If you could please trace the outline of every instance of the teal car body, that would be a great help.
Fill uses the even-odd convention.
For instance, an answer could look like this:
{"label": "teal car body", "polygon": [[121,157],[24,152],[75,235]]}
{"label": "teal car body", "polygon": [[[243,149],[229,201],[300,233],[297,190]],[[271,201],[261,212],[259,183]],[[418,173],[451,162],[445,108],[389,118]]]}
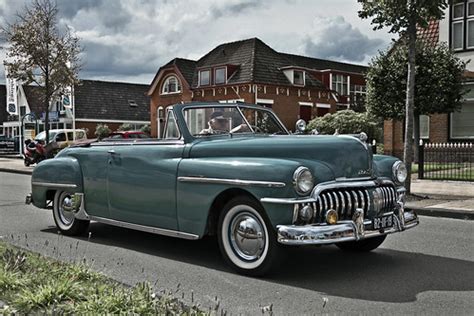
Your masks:
{"label": "teal car body", "polygon": [[[241,104],[192,103],[175,105],[169,111],[163,139],[148,139],[110,140],[64,149],[53,159],[42,162],[33,170],[31,202],[39,208],[46,208],[52,201],[56,224],[66,234],[75,225],[74,221],[84,223],[92,220],[161,234],[190,239],[199,239],[208,234],[229,235],[230,240],[221,242],[221,250],[229,252],[227,259],[240,273],[264,272],[263,264],[255,265],[274,243],[292,245],[337,243],[350,241],[357,242],[370,237],[381,236],[415,226],[418,222],[416,215],[403,210],[405,190],[397,175],[402,165],[398,158],[372,154],[371,149],[360,136],[343,135],[335,136],[290,134],[270,110],[255,105]],[[214,112],[232,121],[229,132],[212,134],[195,133]],[[242,197],[251,201],[252,209],[237,219],[227,219],[223,212],[232,213],[229,202]],[[232,132],[233,123],[242,123],[247,131],[239,133]],[[383,217],[391,223],[374,228],[374,219]],[[227,222],[231,223],[228,229],[220,227]],[[307,189],[302,193],[300,186]]]}

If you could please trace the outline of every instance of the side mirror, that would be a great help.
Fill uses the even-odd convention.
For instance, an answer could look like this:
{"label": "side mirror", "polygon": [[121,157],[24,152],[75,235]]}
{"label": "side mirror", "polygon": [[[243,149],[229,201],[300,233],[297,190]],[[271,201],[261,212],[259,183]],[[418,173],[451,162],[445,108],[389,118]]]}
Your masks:
{"label": "side mirror", "polygon": [[303,134],[305,132],[306,128],[306,123],[303,119],[299,119],[296,123],[295,130],[297,134]]}

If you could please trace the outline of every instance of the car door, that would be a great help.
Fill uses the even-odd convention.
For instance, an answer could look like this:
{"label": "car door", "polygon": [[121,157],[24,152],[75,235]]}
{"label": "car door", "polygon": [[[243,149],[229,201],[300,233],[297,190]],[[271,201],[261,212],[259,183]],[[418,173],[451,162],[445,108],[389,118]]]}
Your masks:
{"label": "car door", "polygon": [[176,186],[178,165],[182,158],[185,143],[176,135],[168,135],[167,139],[147,142],[130,140],[115,146],[109,151],[108,166],[108,176],[107,185],[110,216],[116,220],[147,226],[157,227],[174,230],[178,229],[176,210]]}

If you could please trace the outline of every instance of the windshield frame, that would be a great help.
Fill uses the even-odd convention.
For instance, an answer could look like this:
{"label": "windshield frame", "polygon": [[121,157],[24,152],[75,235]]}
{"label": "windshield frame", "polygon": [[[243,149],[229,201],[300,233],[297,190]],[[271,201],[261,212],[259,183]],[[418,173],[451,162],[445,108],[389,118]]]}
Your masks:
{"label": "windshield frame", "polygon": [[[272,117],[279,128],[284,133],[276,135],[290,135],[289,132],[276,114],[272,110],[259,105],[240,103],[215,103],[211,102],[209,103],[181,104],[175,107],[174,110],[179,113],[180,118],[178,119],[177,115],[174,117],[179,121],[183,121],[180,125],[178,121],[178,126],[183,126],[186,130],[185,136],[189,137],[191,141],[198,139],[204,139],[210,137],[233,137],[237,135],[265,135],[269,136],[274,134],[256,133],[243,113],[242,109],[249,109],[266,112]],[[196,136],[191,133],[185,119],[185,111],[192,109],[199,109],[201,108],[235,108],[240,115],[244,123],[249,127],[250,131],[235,133],[236,132],[231,132],[219,134],[207,134],[200,136]]]}

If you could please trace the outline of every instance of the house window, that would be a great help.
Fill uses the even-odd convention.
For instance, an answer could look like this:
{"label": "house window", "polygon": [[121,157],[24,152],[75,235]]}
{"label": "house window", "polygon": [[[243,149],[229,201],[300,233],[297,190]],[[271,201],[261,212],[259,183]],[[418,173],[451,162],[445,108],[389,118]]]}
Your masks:
{"label": "house window", "polygon": [[421,115],[419,116],[420,130],[420,138],[425,139],[429,139],[429,133],[430,121],[430,117],[427,115]]}
{"label": "house window", "polygon": [[338,91],[339,95],[348,95],[348,77],[344,75],[337,74],[333,74],[332,77],[332,90]]}
{"label": "house window", "polygon": [[215,69],[215,78],[214,80],[215,84],[222,84],[226,83],[226,69],[225,67],[223,68],[219,68]]}
{"label": "house window", "polygon": [[293,83],[296,85],[304,85],[305,83],[304,73],[305,72],[296,70],[293,72],[294,78]]}
{"label": "house window", "polygon": [[210,70],[202,70],[200,71],[199,72],[199,85],[202,86],[209,85],[210,83]]}
{"label": "house window", "polygon": [[168,94],[177,93],[181,92],[181,86],[180,82],[177,77],[173,76],[169,76],[165,81],[163,85],[162,92],[162,94]]}
{"label": "house window", "polygon": [[465,0],[463,1],[459,1],[451,6],[450,19],[450,41],[451,47],[455,50],[474,49],[474,0]]}
{"label": "house window", "polygon": [[461,109],[459,112],[453,112],[451,115],[451,132],[450,138],[455,139],[465,139],[470,138],[470,139],[474,138],[474,101],[464,102]]}

